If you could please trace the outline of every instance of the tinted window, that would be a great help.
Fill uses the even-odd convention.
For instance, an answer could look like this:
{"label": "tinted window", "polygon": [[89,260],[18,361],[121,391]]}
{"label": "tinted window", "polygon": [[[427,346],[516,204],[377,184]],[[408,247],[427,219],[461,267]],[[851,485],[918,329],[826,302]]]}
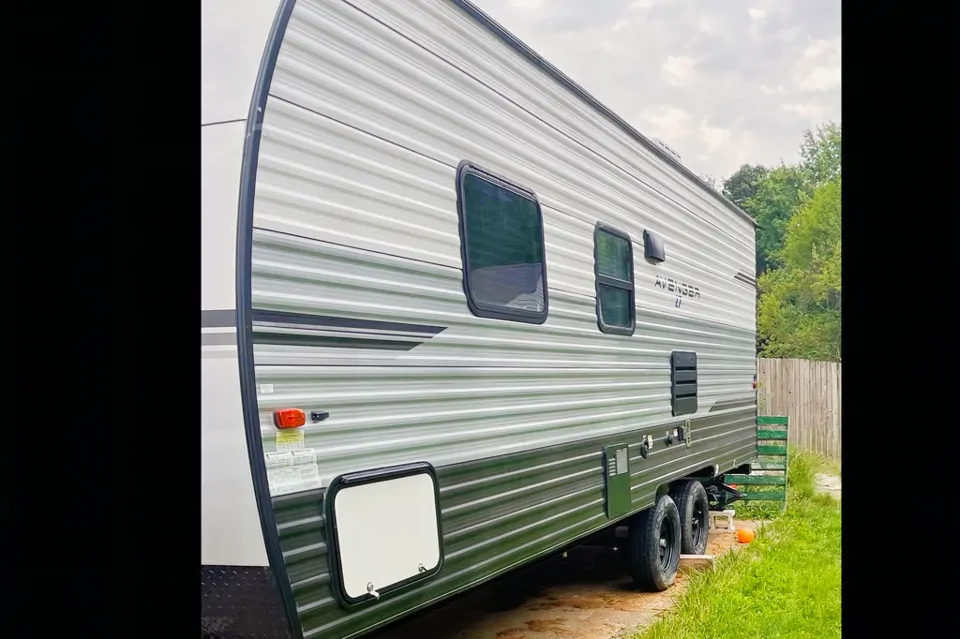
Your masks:
{"label": "tinted window", "polygon": [[634,282],[632,244],[627,235],[603,226],[597,226],[595,233],[596,268],[597,286],[597,312],[600,331],[619,334],[632,334],[635,325]]}
{"label": "tinted window", "polygon": [[463,176],[461,192],[462,239],[464,246],[466,288],[472,311],[480,316],[541,323],[545,318],[547,306],[541,212],[538,203],[533,195],[473,172],[468,168]]}

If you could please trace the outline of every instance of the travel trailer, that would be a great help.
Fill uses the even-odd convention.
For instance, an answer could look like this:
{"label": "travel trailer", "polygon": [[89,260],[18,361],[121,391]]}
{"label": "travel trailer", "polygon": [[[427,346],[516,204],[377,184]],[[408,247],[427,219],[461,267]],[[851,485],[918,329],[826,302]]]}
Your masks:
{"label": "travel trailer", "polygon": [[202,414],[202,636],[334,639],[357,637],[604,530],[628,527],[630,568],[641,588],[664,589],[672,584],[680,552],[703,552],[708,502],[723,491],[722,476],[756,458],[754,223],[748,216],[466,0],[202,0],[202,285],[201,318]]}

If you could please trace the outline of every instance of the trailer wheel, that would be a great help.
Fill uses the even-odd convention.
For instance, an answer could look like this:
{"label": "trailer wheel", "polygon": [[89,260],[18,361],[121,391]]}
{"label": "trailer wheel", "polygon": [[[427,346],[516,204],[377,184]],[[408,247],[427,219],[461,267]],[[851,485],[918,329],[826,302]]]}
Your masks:
{"label": "trailer wheel", "polygon": [[642,588],[664,591],[674,583],[679,564],[681,540],[680,519],[676,504],[668,494],[658,499],[654,506],[638,514],[630,525],[629,540],[631,571],[635,583]]}
{"label": "trailer wheel", "polygon": [[684,554],[701,555],[705,553],[707,547],[709,534],[709,505],[707,493],[701,482],[694,480],[690,480],[677,483],[671,493],[679,512],[681,524],[681,552]]}

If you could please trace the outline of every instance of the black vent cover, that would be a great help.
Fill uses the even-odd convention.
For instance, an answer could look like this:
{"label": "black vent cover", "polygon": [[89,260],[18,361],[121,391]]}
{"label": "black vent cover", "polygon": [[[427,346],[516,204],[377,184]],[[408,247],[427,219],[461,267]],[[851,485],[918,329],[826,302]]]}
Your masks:
{"label": "black vent cover", "polygon": [[660,263],[665,261],[665,250],[662,239],[648,230],[644,230],[644,254],[647,261],[654,263]]}
{"label": "black vent cover", "polygon": [[697,392],[698,387],[697,376],[697,354],[693,352],[686,352],[676,351],[671,353],[671,392],[672,412],[673,416],[695,413],[698,409]]}

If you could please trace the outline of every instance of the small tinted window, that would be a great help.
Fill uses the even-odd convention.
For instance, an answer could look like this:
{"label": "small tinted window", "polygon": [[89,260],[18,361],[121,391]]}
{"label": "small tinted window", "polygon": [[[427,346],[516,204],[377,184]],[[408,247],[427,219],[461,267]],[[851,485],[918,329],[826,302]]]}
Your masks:
{"label": "small tinted window", "polygon": [[467,165],[461,168],[460,193],[461,240],[463,249],[465,288],[471,310],[478,316],[536,323],[543,323],[547,313],[547,296],[542,219],[539,203],[533,193]]}
{"label": "small tinted window", "polygon": [[595,248],[597,311],[599,329],[606,333],[633,335],[635,324],[634,280],[632,244],[628,235],[599,224],[595,231]]}

